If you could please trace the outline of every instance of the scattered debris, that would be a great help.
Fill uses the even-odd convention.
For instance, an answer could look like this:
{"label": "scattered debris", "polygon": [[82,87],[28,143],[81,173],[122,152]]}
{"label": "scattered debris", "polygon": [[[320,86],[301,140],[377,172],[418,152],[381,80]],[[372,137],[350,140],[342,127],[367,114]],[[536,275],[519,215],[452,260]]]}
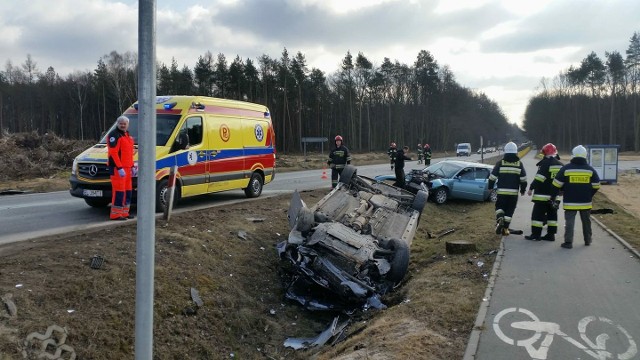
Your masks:
{"label": "scattered debris", "polygon": [[257,223],[261,223],[265,221],[265,218],[260,218],[250,217],[245,219],[251,222]]}
{"label": "scattered debris", "polygon": [[326,344],[329,340],[334,339],[333,345],[340,340],[347,326],[351,321],[348,319],[338,325],[339,316],[334,318],[330,326],[315,338],[287,338],[284,343],[284,346],[292,348],[296,350],[302,349],[306,349]]}
{"label": "scattered debris", "polygon": [[203,302],[199,294],[199,291],[196,289],[192,287],[190,290],[192,300],[193,300],[195,304],[199,307],[203,307]]}
{"label": "scattered debris", "polygon": [[241,231],[243,230],[239,231],[238,230],[237,236],[242,239],[245,240],[247,240],[247,235],[246,231]]}
{"label": "scattered debris", "polygon": [[11,293],[8,293],[1,297],[1,299],[4,304],[4,309],[7,313],[2,312],[2,317],[9,318],[13,318],[17,317],[17,307],[13,301],[12,302],[13,296]]}
{"label": "scattered debris", "polygon": [[90,267],[93,269],[100,269],[104,263],[105,260],[104,257],[103,257],[99,255],[95,255],[91,258]]}
{"label": "scattered debris", "polygon": [[436,238],[441,238],[452,233],[456,231],[456,230],[454,227],[443,232],[436,236]]}

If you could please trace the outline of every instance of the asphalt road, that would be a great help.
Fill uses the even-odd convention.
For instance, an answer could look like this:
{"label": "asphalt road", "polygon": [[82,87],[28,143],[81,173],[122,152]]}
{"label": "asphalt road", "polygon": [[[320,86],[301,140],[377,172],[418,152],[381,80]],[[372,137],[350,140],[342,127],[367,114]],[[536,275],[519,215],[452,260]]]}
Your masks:
{"label": "asphalt road", "polygon": [[[49,235],[63,234],[68,232],[112,225],[108,220],[108,208],[98,209],[87,206],[83,200],[72,196],[66,191],[59,192],[0,196],[0,245],[18,241],[22,241]],[[322,179],[323,169],[313,170],[277,173],[275,180],[264,187],[263,194],[258,200],[281,193],[314,189],[330,186],[330,169],[326,169],[326,174],[329,179]],[[183,199],[173,213],[178,213],[203,208],[226,205],[231,203],[247,200],[243,192],[238,190]],[[392,173],[388,165],[381,164],[358,167],[358,174],[371,177],[382,174]],[[407,161],[406,170],[413,168],[423,168],[415,161]],[[477,161],[481,157],[476,154],[463,160]],[[432,160],[433,164],[443,158]],[[416,154],[410,154],[414,159]]]}
{"label": "asphalt road", "polygon": [[[466,359],[494,360],[533,359],[640,359],[638,348],[640,340],[640,261],[593,221],[593,244],[588,247],[584,245],[580,220],[576,221],[573,250],[560,248],[564,232],[564,211],[559,211],[559,231],[555,242],[542,241],[538,242],[528,241],[521,235],[511,235],[503,239],[503,251],[490,297],[485,319],[476,351],[467,351]],[[530,233],[530,214],[533,207],[529,196],[520,197],[511,228],[523,229],[526,235]],[[530,155],[524,157],[529,180],[534,177],[536,160]],[[487,219],[487,226],[493,226],[493,219]]]}

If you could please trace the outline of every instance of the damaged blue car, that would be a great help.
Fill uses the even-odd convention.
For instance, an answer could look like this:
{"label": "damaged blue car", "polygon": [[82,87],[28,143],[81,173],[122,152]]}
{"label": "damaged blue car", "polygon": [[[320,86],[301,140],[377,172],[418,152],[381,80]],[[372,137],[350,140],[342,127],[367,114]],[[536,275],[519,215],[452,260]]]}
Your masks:
{"label": "damaged blue car", "polygon": [[296,191],[293,196],[288,213],[290,232],[287,240],[278,245],[279,254],[290,274],[286,287],[286,297],[299,303],[311,310],[339,310],[352,309],[357,306],[379,308],[385,308],[379,297],[403,280],[408,270],[411,243],[429,195],[424,190],[414,193],[358,175],[355,167],[347,166],[342,172],[338,185],[312,207],[307,206]]}

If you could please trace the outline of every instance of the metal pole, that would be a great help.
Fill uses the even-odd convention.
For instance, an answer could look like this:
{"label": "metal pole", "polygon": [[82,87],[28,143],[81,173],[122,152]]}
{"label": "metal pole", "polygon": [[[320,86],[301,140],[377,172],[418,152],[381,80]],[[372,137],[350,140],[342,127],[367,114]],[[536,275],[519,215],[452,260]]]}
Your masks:
{"label": "metal pole", "polygon": [[139,112],[138,131],[139,150],[138,155],[139,166],[137,214],[138,214],[136,255],[136,296],[135,319],[135,360],[151,360],[153,356],[153,317],[154,271],[155,237],[155,188],[156,154],[155,150],[156,142],[156,114],[155,109],[156,87],[155,23],[156,11],[156,0],[139,0],[139,37],[138,46],[139,62],[138,108]]}

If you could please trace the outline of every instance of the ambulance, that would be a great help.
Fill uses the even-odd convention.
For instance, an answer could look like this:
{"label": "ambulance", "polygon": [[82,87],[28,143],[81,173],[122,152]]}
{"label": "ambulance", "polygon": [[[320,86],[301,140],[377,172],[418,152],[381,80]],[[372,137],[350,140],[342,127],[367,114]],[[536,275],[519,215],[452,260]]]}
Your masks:
{"label": "ambulance", "polygon": [[[263,185],[273,181],[275,174],[275,135],[269,109],[262,105],[239,101],[199,96],[157,96],[156,101],[156,211],[163,211],[168,204],[169,195],[168,186],[171,167],[177,167],[174,199],[243,188],[247,197],[257,197],[262,193]],[[105,207],[109,205],[112,197],[108,163],[107,136],[116,126],[115,122],[99,143],[86,150],[74,159],[70,180],[70,195],[84,199],[90,207]],[[130,119],[129,131],[136,141],[134,159],[137,167],[137,146],[139,137],[144,135],[138,133],[139,114],[137,101],[123,113]],[[134,202],[137,178],[133,177]]]}

